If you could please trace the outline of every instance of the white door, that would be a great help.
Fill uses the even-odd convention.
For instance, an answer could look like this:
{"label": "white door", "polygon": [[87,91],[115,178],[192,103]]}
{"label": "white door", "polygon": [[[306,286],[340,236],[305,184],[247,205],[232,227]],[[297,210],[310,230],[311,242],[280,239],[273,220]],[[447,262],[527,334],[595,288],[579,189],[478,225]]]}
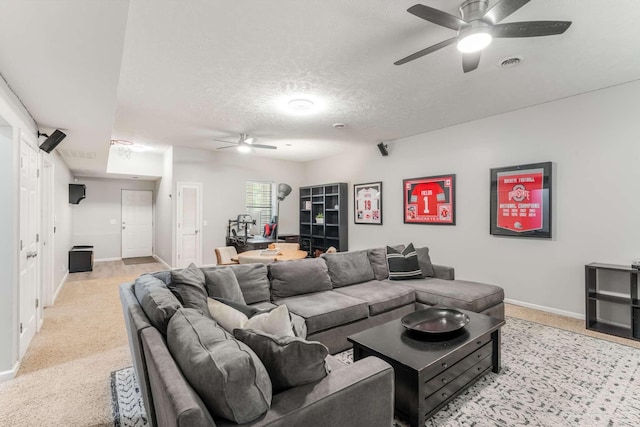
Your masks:
{"label": "white door", "polygon": [[152,256],[153,226],[152,191],[148,190],[122,190],[122,258]]}
{"label": "white door", "polygon": [[195,183],[177,182],[177,194],[178,192],[177,204],[177,267],[182,268],[186,267],[191,263],[198,265],[202,264],[201,222],[202,215],[201,212],[202,208],[201,201],[202,183]]}
{"label": "white door", "polygon": [[19,308],[19,358],[23,357],[37,329],[38,267],[38,217],[39,213],[38,202],[38,152],[22,139],[20,147],[20,210],[19,216],[20,228],[20,248],[19,273],[20,277]]}

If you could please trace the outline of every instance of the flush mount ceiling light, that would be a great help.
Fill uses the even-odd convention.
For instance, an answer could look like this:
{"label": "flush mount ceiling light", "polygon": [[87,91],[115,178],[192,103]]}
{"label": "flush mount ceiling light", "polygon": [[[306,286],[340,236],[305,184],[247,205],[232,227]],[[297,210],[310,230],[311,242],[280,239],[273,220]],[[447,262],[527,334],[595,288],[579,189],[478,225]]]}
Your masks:
{"label": "flush mount ceiling light", "polygon": [[298,99],[293,99],[288,102],[288,107],[292,110],[297,112],[308,111],[314,108],[314,102],[308,99],[302,98],[296,98]]}

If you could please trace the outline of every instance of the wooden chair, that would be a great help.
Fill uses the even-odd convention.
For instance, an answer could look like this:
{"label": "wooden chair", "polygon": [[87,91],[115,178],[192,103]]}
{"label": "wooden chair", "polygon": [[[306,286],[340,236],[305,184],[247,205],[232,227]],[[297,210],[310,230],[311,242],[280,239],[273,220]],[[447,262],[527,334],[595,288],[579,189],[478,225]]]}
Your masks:
{"label": "wooden chair", "polygon": [[237,252],[235,246],[229,246],[223,247],[215,248],[215,252],[218,265],[227,265],[238,264],[238,261],[231,260],[233,258],[237,258]]}

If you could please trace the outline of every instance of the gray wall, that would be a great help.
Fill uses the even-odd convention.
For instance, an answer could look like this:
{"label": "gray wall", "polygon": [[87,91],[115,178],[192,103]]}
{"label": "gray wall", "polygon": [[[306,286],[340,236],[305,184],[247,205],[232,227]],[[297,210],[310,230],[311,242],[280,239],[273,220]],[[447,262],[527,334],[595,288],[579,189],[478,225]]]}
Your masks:
{"label": "gray wall", "polygon": [[55,296],[62,286],[63,280],[68,272],[68,251],[72,245],[72,210],[71,206],[68,202],[68,184],[73,182],[73,177],[66,165],[55,151],[50,156],[54,169],[54,225],[56,229],[54,236],[54,293]]}
{"label": "gray wall", "polygon": [[175,237],[174,232],[175,223],[174,218],[175,206],[173,192],[173,148],[169,148],[164,154],[163,163],[163,175],[155,184],[155,225],[154,229],[155,237],[155,255],[160,258],[169,265],[175,265],[174,255],[174,241]]}
{"label": "gray wall", "polygon": [[121,258],[121,190],[155,190],[155,183],[151,181],[90,178],[78,178],[77,184],[86,184],[86,198],[77,205],[71,205],[72,215],[72,245],[94,245],[94,259],[99,260]]}
{"label": "gray wall", "polygon": [[[306,185],[326,181],[327,170],[331,170],[331,180],[358,183],[383,180],[383,226],[350,224],[350,249],[409,242],[430,247],[433,262],[455,266],[457,278],[493,283],[504,287],[508,299],[576,316],[584,315],[584,264],[596,261],[629,265],[632,258],[640,258],[639,200],[636,196],[640,179],[639,107],[640,83],[636,82],[439,130],[390,143],[390,156],[381,157],[373,141],[370,146],[339,156],[308,163]],[[553,161],[553,240],[496,237],[489,234],[489,168],[544,161]],[[405,225],[402,218],[402,179],[443,174],[457,174],[457,226]],[[349,217],[353,217],[352,194]]]}
{"label": "gray wall", "polygon": [[304,169],[304,165],[298,162],[276,160],[246,155],[174,147],[173,157],[174,163],[173,176],[174,184],[180,181],[191,182],[201,182],[203,186],[203,220],[207,221],[208,226],[203,227],[203,264],[216,264],[214,248],[225,245],[226,229],[228,220],[236,218],[238,214],[244,213],[245,203],[246,181],[251,180],[273,181],[277,184],[283,182],[291,185],[293,191],[280,205],[280,234],[298,234],[298,187],[302,184]]}

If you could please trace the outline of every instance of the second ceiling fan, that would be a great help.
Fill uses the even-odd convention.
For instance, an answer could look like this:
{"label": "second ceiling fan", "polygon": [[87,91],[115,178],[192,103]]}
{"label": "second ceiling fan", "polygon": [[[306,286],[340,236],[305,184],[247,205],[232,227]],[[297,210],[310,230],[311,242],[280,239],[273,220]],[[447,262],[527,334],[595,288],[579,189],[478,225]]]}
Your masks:
{"label": "second ceiling fan", "polygon": [[394,65],[401,65],[436,51],[457,42],[458,49],[463,53],[463,70],[466,73],[474,70],[479,66],[481,51],[491,43],[492,38],[511,38],[544,36],[562,34],[571,26],[571,21],[537,21],[515,22],[500,24],[498,23],[525,5],[531,0],[501,0],[488,10],[488,0],[465,0],[459,8],[461,18],[421,4],[417,4],[409,8],[408,12],[418,17],[441,26],[457,31],[456,36],[426,48],[395,62]]}
{"label": "second ceiling fan", "polygon": [[216,139],[213,141],[223,142],[229,144],[235,144],[229,146],[217,148],[219,149],[236,148],[239,152],[250,152],[253,148],[268,149],[277,149],[276,146],[260,144],[255,144],[258,138],[250,137],[246,133],[242,133],[238,142],[234,142]]}

